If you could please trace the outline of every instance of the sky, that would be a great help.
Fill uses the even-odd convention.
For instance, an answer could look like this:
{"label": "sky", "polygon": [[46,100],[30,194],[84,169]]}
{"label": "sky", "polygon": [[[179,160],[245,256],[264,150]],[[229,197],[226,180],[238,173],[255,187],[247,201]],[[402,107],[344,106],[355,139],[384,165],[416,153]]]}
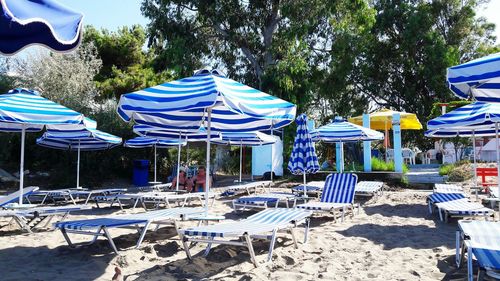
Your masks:
{"label": "sky", "polygon": [[500,18],[499,14],[500,10],[500,0],[490,0],[490,3],[486,4],[481,8],[477,11],[478,16],[480,16],[484,17],[490,22],[495,23],[496,27],[495,34],[497,38],[497,43],[500,43]]}

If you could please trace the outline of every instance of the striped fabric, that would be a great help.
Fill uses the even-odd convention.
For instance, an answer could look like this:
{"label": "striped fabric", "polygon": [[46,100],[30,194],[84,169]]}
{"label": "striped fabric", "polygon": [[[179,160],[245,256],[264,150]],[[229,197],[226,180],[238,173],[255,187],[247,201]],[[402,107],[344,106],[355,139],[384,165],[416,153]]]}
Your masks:
{"label": "striped fabric", "polygon": [[98,130],[87,130],[86,135],[80,133],[72,135],[61,133],[63,134],[45,132],[43,136],[37,139],[37,144],[46,147],[56,149],[75,151],[79,149],[82,151],[88,151],[108,149],[112,148],[121,144],[122,140],[121,138]]}
{"label": "striped fabric", "polygon": [[240,198],[235,200],[236,203],[241,204],[250,204],[269,203],[275,203],[280,199],[275,197],[258,196],[254,196],[252,197],[242,197]]}
{"label": "striped fabric", "polygon": [[[158,148],[164,148],[175,147],[179,145],[178,139],[174,140],[166,140],[154,138],[146,137],[135,137],[137,138],[130,139],[126,141],[125,141],[124,145],[125,147],[136,148],[143,148],[156,146]],[[180,143],[182,146],[186,145],[186,141],[182,140]]]}
{"label": "striped fabric", "polygon": [[316,154],[314,145],[311,139],[307,125],[307,118],[305,114],[302,114],[297,117],[296,121],[297,125],[297,130],[291,156],[290,157],[288,165],[288,170],[293,174],[298,175],[302,175],[305,173],[315,173],[319,170],[319,166],[318,159]]}
{"label": "striped fabric", "polygon": [[24,48],[34,44],[42,45],[49,48],[54,51],[63,52],[69,51],[75,48],[79,45],[83,29],[83,14],[74,11],[58,3],[54,0],[21,1],[17,0],[3,0],[0,2],[2,10],[0,17],[0,53],[8,55],[12,55]]}
{"label": "striped fabric", "polygon": [[485,128],[490,131],[496,122],[500,122],[500,104],[496,103],[474,102],[474,103],[463,106],[438,117],[431,120],[427,124],[428,130],[447,129],[459,130],[464,129],[470,131],[474,129],[480,130]]}
{"label": "striped fabric", "polygon": [[455,200],[438,203],[435,205],[441,210],[443,210],[448,213],[453,215],[466,216],[483,215],[492,214],[493,210],[485,207],[479,203],[469,202],[468,199],[458,199],[460,200]]}
{"label": "striped fabric", "polygon": [[69,221],[59,222],[55,224],[55,227],[60,229],[83,230],[95,229],[96,228],[105,227],[109,228],[126,226],[140,224],[162,220],[174,219],[178,219],[182,216],[187,215],[201,214],[205,210],[202,208],[173,208],[167,209],[129,215],[119,215],[107,217],[92,219]]}
{"label": "striped fabric", "polygon": [[383,182],[373,181],[360,181],[355,187],[355,191],[357,192],[361,192],[372,193],[379,191],[383,186]]}
{"label": "striped fabric", "polygon": [[447,73],[447,80],[450,90],[457,96],[464,99],[473,96],[477,101],[492,102],[500,102],[500,87],[498,86],[500,82],[500,53],[496,53],[459,65],[448,68]]}
{"label": "striped fabric", "polygon": [[187,130],[196,131],[201,127],[207,127],[207,108],[212,108],[211,119],[211,129],[216,132],[246,132],[268,130],[272,128],[276,129],[287,125],[294,119],[296,111],[295,105],[247,86],[225,77],[218,71],[201,70],[191,77],[166,83],[121,96],[118,108],[118,113],[124,121],[134,120],[137,124],[154,126],[169,130]]}
{"label": "striped fabric", "polygon": [[87,205],[69,205],[67,206],[56,206],[38,207],[32,208],[25,210],[21,210],[17,213],[20,213],[24,215],[31,214],[35,214],[40,216],[47,215],[63,214],[75,211],[79,211],[92,209],[92,207]]}
{"label": "striped fabric", "polygon": [[306,191],[306,192],[310,192],[321,191],[322,189],[322,187],[314,186],[312,186],[308,184],[306,185],[301,185],[293,187],[292,190],[295,192],[303,192],[305,187]]}
{"label": "striped fabric", "polygon": [[354,199],[355,189],[357,181],[357,175],[348,173],[340,173],[338,174],[330,174],[326,179],[325,186],[321,198],[320,202],[333,203],[353,203]]}
{"label": "striped fabric", "polygon": [[367,128],[348,122],[338,116],[332,123],[322,126],[316,129],[313,134],[313,141],[334,142],[340,142],[361,141],[376,140],[380,140],[384,138],[383,134],[374,130]]}
{"label": "striped fabric", "polygon": [[434,192],[437,193],[463,193],[463,188],[457,185],[453,184],[435,184],[434,187]]}
{"label": "striped fabric", "polygon": [[[16,191],[9,194],[0,198],[0,208],[6,205],[12,203],[17,202],[19,201],[20,191]],[[23,197],[26,197],[32,194],[38,190],[39,188],[40,187],[31,186],[23,189]]]}
{"label": "striped fabric", "polygon": [[467,138],[476,137],[482,137],[495,136],[495,126],[491,125],[489,129],[488,128],[478,129],[470,128],[472,129],[463,129],[465,128],[457,129],[443,129],[429,130],[425,131],[425,137],[446,138],[463,137]]}
{"label": "striped fabric", "polygon": [[179,230],[179,233],[190,236],[215,237],[238,237],[245,234],[253,235],[271,232],[276,229],[286,228],[291,222],[299,222],[310,216],[312,212],[294,209],[278,209],[267,209],[238,222],[223,223],[212,225],[188,228]]}
{"label": "striped fabric", "polygon": [[213,140],[213,144],[225,145],[240,146],[238,145],[247,146],[254,146],[267,145],[275,143],[276,139],[266,134],[259,132],[251,132],[247,133],[221,133],[221,140]]}
{"label": "striped fabric", "polygon": [[472,247],[472,251],[480,266],[489,270],[500,270],[500,222],[478,221],[459,221],[459,227],[463,234],[465,235],[468,247]]}
{"label": "striped fabric", "polygon": [[6,94],[0,95],[0,123],[13,123],[22,124],[29,128],[31,124],[39,128],[38,126],[50,125],[79,124],[83,122],[84,116],[77,112],[51,101],[40,96],[38,92],[30,90],[18,88],[10,91]]}
{"label": "striped fabric", "polygon": [[434,193],[428,196],[429,203],[430,202],[434,204],[437,203],[447,202],[457,200],[467,199],[463,193]]}
{"label": "striped fabric", "polygon": [[[135,125],[133,128],[133,132],[141,136],[160,139],[162,140],[175,141],[179,141],[179,135],[181,135],[181,139],[185,141],[190,142],[206,141],[207,137],[207,132],[204,128],[200,128],[196,131],[192,132],[188,132],[184,130],[171,131],[157,127],[154,127],[146,125]],[[219,133],[211,131],[210,137],[211,141],[220,140],[221,137]]]}

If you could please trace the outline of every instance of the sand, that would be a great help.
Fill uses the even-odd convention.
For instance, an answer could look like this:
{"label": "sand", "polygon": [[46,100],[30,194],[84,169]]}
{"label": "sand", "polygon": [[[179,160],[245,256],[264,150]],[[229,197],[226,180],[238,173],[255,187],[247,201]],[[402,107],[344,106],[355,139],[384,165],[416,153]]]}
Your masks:
{"label": "sand", "polygon": [[[385,192],[378,200],[371,199],[363,203],[360,214],[335,224],[331,216],[316,216],[312,219],[309,240],[306,244],[299,243],[298,250],[294,247],[290,236],[282,236],[277,241],[272,263],[263,264],[258,268],[254,268],[246,249],[226,246],[216,246],[207,258],[202,257],[202,245],[193,246],[194,261],[188,261],[182,249],[172,228],[165,228],[149,233],[140,249],[133,248],[138,235],[129,230],[113,230],[116,245],[121,251],[121,256],[116,256],[103,238],[92,246],[73,250],[68,247],[59,231],[43,231],[32,234],[22,234],[4,221],[0,222],[0,280],[111,280],[116,266],[122,269],[125,280],[340,280],[464,280],[466,273],[465,269],[457,270],[454,266],[454,257],[456,220],[446,224],[438,221],[436,217],[428,214],[424,198],[430,192],[404,190],[393,192]],[[225,214],[229,220],[249,216],[252,212],[233,213],[229,205],[229,200],[218,200],[211,210],[218,214]],[[267,258],[268,242],[257,242],[255,248],[258,260],[262,262]],[[96,215],[120,213],[117,208],[91,211]],[[87,213],[80,213],[69,218],[74,219],[90,217]],[[304,235],[301,228],[299,232],[300,241]],[[77,242],[89,238],[79,236]],[[182,225],[192,225],[191,221]]]}

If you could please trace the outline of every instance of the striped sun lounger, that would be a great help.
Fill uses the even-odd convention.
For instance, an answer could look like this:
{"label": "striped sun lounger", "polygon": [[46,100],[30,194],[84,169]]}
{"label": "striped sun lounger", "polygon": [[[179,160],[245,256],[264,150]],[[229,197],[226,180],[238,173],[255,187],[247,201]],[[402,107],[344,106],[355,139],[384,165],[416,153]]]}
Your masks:
{"label": "striped sun lounger", "polygon": [[468,280],[470,281],[474,280],[473,271],[473,257],[477,260],[479,267],[477,280],[482,280],[485,274],[496,279],[500,279],[500,222],[495,222],[462,220],[458,222],[459,229],[456,233],[456,263],[459,269],[465,257],[467,261]]}
{"label": "striped sun lounger", "polygon": [[[177,221],[187,219],[187,216],[201,214],[204,212],[204,208],[173,208],[128,215],[119,215],[82,220],[59,222],[55,224],[56,228],[60,229],[69,246],[73,248],[92,244],[101,236],[106,238],[114,252],[118,255],[118,251],[110,234],[109,230],[113,228],[132,228],[139,231],[139,237],[136,246],[137,249],[142,242],[147,231],[150,225],[157,225],[156,230],[161,225],[173,225],[177,230]],[[94,236],[91,241],[82,245],[75,245],[69,237],[68,233]]]}
{"label": "striped sun lounger", "polygon": [[294,209],[286,209],[278,208],[264,210],[245,219],[235,222],[222,223],[211,225],[194,227],[183,229],[179,229],[178,233],[182,241],[184,249],[188,258],[192,259],[188,242],[200,242],[208,244],[204,254],[208,255],[211,248],[212,244],[223,244],[235,246],[243,246],[248,248],[253,264],[257,267],[258,265],[252,243],[252,239],[265,239],[270,240],[269,251],[267,261],[271,261],[276,238],[278,232],[285,231],[290,233],[294,241],[295,247],[298,247],[294,229],[300,223],[305,222],[305,233],[304,244],[307,240],[309,224],[309,217],[313,214],[309,211]]}
{"label": "striped sun lounger", "polygon": [[271,207],[277,208],[280,203],[284,203],[287,208],[296,206],[297,197],[294,193],[276,192],[271,193],[260,194],[258,195],[244,196],[233,200],[233,209],[237,211],[242,210],[257,208],[263,208],[265,209]]}
{"label": "striped sun lounger", "polygon": [[434,193],[463,193],[464,191],[462,187],[455,184],[435,184],[433,190]]}
{"label": "striped sun lounger", "polygon": [[433,212],[433,207],[438,203],[448,202],[450,201],[466,199],[465,195],[462,193],[433,193],[428,196],[427,199],[429,211],[430,214],[434,213]]}
{"label": "striped sun lounger", "polygon": [[341,219],[343,222],[346,211],[350,208],[354,216],[354,202],[355,188],[357,181],[357,175],[348,173],[340,173],[338,174],[331,174],[327,177],[324,189],[321,197],[320,202],[310,202],[296,206],[297,208],[311,210],[317,212],[329,212],[333,213],[334,219],[336,222],[336,210],[341,210]]}
{"label": "striped sun lounger", "polygon": [[0,211],[0,217],[5,217],[10,218],[14,221],[24,230],[31,233],[33,229],[37,228],[41,226],[42,228],[47,227],[50,223],[55,217],[60,216],[59,221],[64,220],[71,212],[91,209],[91,207],[86,205],[67,205],[69,206],[38,207],[20,210],[12,210]]}
{"label": "striped sun lounger", "polygon": [[245,192],[249,195],[253,192],[254,193],[256,193],[258,188],[264,188],[268,187],[273,183],[270,181],[257,181],[253,182],[250,182],[233,185],[223,188],[222,196],[229,196],[234,195],[238,193]]}
{"label": "striped sun lounger", "polygon": [[292,188],[292,192],[296,193],[298,196],[302,196],[304,192],[304,187],[306,190],[306,194],[311,195],[318,196],[318,198],[323,190],[325,183],[325,181],[310,181],[312,182],[309,182],[305,185],[299,185]]}
{"label": "striped sun lounger", "polygon": [[355,188],[355,194],[359,196],[378,196],[382,194],[383,192],[383,182],[375,181],[362,181],[358,182]]}
{"label": "striped sun lounger", "polygon": [[471,202],[467,199],[459,199],[435,204],[439,212],[440,220],[447,222],[449,217],[474,217],[483,216],[486,220],[494,214],[493,210],[485,207],[479,203]]}
{"label": "striped sun lounger", "polygon": [[[0,209],[5,207],[10,204],[15,204],[19,202],[19,198],[21,195],[20,191],[16,191],[14,192],[9,194],[5,196],[0,197]],[[23,192],[22,196],[25,197],[29,197],[32,193],[37,191],[39,188],[35,186],[29,186],[31,187],[27,187],[23,188]]]}
{"label": "striped sun lounger", "polygon": [[[172,204],[177,204],[181,207],[183,207],[194,201],[199,202],[203,206],[205,202],[205,193],[203,192],[187,193],[177,194],[173,192],[157,192],[159,193],[148,194],[144,195],[141,199],[143,207],[147,210],[147,205],[152,204],[154,209],[158,209],[162,205],[168,208],[172,208]],[[209,199],[211,199],[211,206],[214,203],[216,194],[212,192],[209,192]]]}
{"label": "striped sun lounger", "polygon": [[96,196],[104,196],[109,195],[120,194],[126,191],[126,189],[116,188],[109,188],[107,189],[83,190],[70,190],[71,195],[73,198],[84,197],[84,204],[88,204],[89,200],[93,199]]}

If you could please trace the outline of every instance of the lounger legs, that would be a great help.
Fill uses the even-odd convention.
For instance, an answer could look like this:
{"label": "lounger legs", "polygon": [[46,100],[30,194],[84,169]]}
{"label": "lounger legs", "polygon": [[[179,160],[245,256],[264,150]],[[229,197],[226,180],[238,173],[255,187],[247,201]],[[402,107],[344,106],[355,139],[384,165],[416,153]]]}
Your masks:
{"label": "lounger legs", "polygon": [[251,258],[252,261],[256,268],[257,266],[258,268],[258,264],[256,259],[255,254],[252,243],[251,238],[248,234],[245,234],[244,237],[250,254]]}
{"label": "lounger legs", "polygon": [[179,233],[180,239],[182,242],[184,250],[188,259],[191,260],[192,260],[192,257],[190,253],[189,246],[187,242],[188,242],[188,239],[183,235]]}
{"label": "lounger legs", "polygon": [[270,262],[272,260],[272,256],[275,244],[276,238],[277,230],[274,230],[272,234],[269,249],[267,261]]}
{"label": "lounger legs", "polygon": [[[212,245],[212,244],[210,241],[208,244],[207,242],[207,246],[206,248],[203,256],[206,256],[204,257],[208,256],[209,253],[211,249]],[[214,240],[214,237],[210,237],[210,240]]]}
{"label": "lounger legs", "polygon": [[468,279],[469,281],[473,281],[473,264],[472,259],[473,261],[472,254],[472,249],[469,247],[468,246],[467,253],[467,273]]}
{"label": "lounger legs", "polygon": [[308,237],[309,228],[310,224],[310,218],[306,218],[305,223],[304,238],[304,242],[303,242],[304,244],[307,243]]}
{"label": "lounger legs", "polygon": [[137,248],[139,248],[141,243],[142,243],[142,242],[149,227],[150,223],[149,221],[143,228],[140,234],[140,236],[137,242],[136,247]]}
{"label": "lounger legs", "polygon": [[[119,254],[119,253],[110,234],[109,233],[109,232],[106,227],[103,227],[104,234],[108,241],[111,247],[118,256]],[[96,237],[97,239],[97,236]]]}

